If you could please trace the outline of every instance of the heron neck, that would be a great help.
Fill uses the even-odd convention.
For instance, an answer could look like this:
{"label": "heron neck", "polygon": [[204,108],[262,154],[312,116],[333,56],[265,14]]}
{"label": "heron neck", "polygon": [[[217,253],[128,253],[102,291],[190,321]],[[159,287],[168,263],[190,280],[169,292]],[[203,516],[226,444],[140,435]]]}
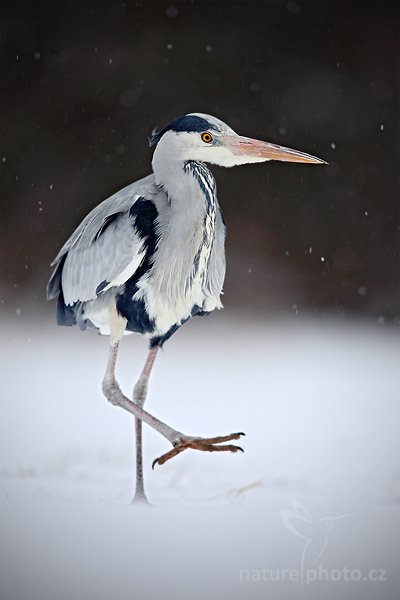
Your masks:
{"label": "heron neck", "polygon": [[163,153],[157,153],[157,150],[154,155],[152,163],[156,184],[163,187],[167,193],[173,208],[178,208],[200,211],[203,215],[209,211],[210,205],[215,203],[215,181],[211,173],[204,164],[193,161],[181,160],[175,158],[171,159]]}
{"label": "heron neck", "polygon": [[214,241],[217,204],[214,177],[204,164],[191,161],[172,162],[158,161],[156,154],[152,164],[157,185],[162,186],[168,198],[168,205],[164,194],[160,194],[161,198],[159,216],[162,234],[159,239],[157,249],[157,256],[151,278],[172,315],[178,306],[190,306],[190,312],[194,303],[202,307],[204,299],[203,283],[207,272],[210,256]]}

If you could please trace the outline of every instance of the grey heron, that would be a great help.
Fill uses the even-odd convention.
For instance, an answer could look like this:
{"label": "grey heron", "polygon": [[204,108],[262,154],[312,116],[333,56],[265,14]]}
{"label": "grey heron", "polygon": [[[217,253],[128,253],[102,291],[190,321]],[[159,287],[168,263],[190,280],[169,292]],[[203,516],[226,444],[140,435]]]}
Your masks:
{"label": "grey heron", "polygon": [[[243,450],[239,446],[224,443],[239,439],[244,433],[235,433],[209,438],[188,436],[159,420],[144,409],[150,373],[158,350],[191,316],[206,315],[223,306],[220,299],[225,275],[225,226],[221,210],[217,200],[215,179],[205,163],[228,167],[271,160],[320,164],[324,161],[308,154],[265,142],[239,136],[221,120],[206,114],[190,113],[177,118],[160,131],[153,131],[150,142],[155,148],[152,163],[153,173],[116,193],[91,210],[61,249],[52,264],[54,270],[48,284],[48,299],[58,297],[57,320],[59,325],[77,325],[83,330],[92,326],[110,337],[108,362],[102,385],[103,392],[108,401],[123,408],[134,415],[136,432],[136,498],[144,498],[142,454],[142,422],[146,423],[167,439],[173,448],[152,462],[161,465],[188,448],[210,452]],[[150,347],[146,362],[133,391],[133,401],[123,394],[115,378],[115,368],[119,344],[125,331],[140,333],[148,339]]]}

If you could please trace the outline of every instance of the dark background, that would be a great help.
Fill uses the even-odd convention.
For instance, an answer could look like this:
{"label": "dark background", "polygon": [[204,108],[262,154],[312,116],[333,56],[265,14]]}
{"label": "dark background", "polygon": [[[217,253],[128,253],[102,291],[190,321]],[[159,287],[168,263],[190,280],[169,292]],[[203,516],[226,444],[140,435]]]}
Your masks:
{"label": "dark background", "polygon": [[73,229],[93,206],[123,186],[149,173],[152,152],[146,139],[155,125],[160,127],[184,112],[206,112],[219,117],[240,133],[312,153],[330,162],[324,167],[271,163],[227,169],[213,167],[228,228],[228,266],[224,305],[249,310],[369,315],[380,322],[400,322],[399,271],[399,120],[398,85],[399,61],[399,3],[381,2],[75,2],[3,2],[1,33],[2,140],[1,145],[1,303],[16,314],[25,303],[53,311],[55,306],[46,305],[43,292],[50,272],[48,264]]}

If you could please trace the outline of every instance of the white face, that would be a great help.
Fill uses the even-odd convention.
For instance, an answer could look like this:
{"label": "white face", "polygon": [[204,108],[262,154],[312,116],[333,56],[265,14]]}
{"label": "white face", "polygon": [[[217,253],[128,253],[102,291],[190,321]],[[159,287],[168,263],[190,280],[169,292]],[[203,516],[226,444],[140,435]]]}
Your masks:
{"label": "white face", "polygon": [[249,163],[255,163],[264,162],[269,159],[266,158],[235,153],[235,147],[241,137],[233,132],[228,134],[220,133],[211,130],[206,132],[212,136],[212,142],[203,141],[202,134],[195,133],[185,134],[191,137],[187,141],[190,145],[190,156],[187,160],[194,160],[214,164],[225,167],[231,167]]}
{"label": "white face", "polygon": [[194,116],[204,120],[209,126],[203,131],[176,131],[169,129],[163,134],[158,142],[154,155],[153,162],[162,163],[174,161],[186,161],[191,160],[215,164],[225,167],[230,167],[250,163],[258,163],[270,160],[278,160],[288,162],[295,162],[320,164],[324,161],[308,154],[266,142],[237,135],[230,127],[218,119],[214,117],[200,113],[191,113],[188,117]]}
{"label": "white face", "polygon": [[255,156],[251,156],[247,154],[240,155],[237,151],[238,142],[241,138],[231,128],[221,121],[213,117],[199,113],[192,113],[193,115],[205,118],[209,122],[215,127],[207,129],[201,132],[182,132],[168,131],[163,135],[158,144],[156,151],[168,153],[170,158],[175,157],[180,161],[191,160],[219,165],[219,166],[228,167],[249,163],[266,162],[267,158]]}

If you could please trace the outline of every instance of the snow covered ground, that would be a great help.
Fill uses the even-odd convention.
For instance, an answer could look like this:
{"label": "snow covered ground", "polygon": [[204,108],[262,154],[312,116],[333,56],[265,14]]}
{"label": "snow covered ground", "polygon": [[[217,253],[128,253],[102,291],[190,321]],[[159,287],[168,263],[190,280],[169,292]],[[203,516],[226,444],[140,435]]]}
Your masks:
{"label": "snow covered ground", "polygon": [[[2,322],[1,352],[2,362],[0,439],[1,599],[26,600],[188,598],[352,598],[393,600],[399,598],[400,512],[400,455],[399,451],[400,349],[399,329],[368,323],[300,318],[259,321],[240,315],[220,314],[188,323],[165,347],[155,365],[147,409],[184,433],[208,436],[243,430],[247,434],[243,441],[245,453],[232,455],[187,452],[151,472],[151,460],[169,449],[166,441],[145,426],[145,484],[152,508],[129,505],[133,492],[134,454],[132,417],[103,400],[100,384],[106,360],[108,339],[73,329],[57,328],[51,320],[36,320],[22,313],[17,319]],[[135,335],[124,339],[117,371],[124,392],[129,396],[146,354],[146,342]]]}

